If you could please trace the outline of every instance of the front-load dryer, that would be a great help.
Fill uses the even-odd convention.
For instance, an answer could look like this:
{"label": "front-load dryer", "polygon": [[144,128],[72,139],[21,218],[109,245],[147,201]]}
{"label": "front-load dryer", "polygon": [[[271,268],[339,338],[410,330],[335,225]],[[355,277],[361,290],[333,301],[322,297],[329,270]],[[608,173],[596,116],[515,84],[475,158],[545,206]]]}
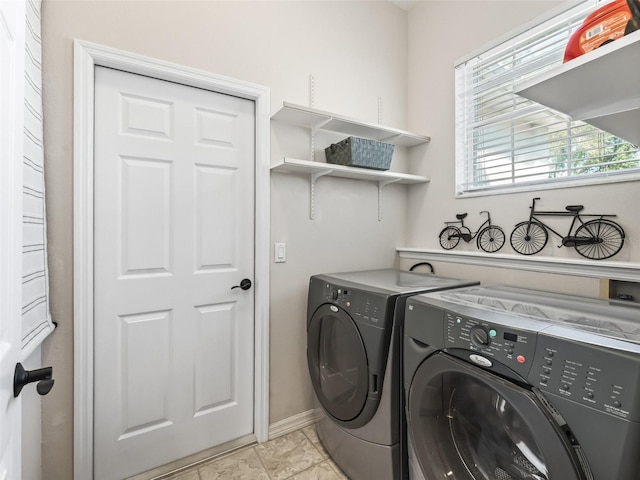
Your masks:
{"label": "front-load dryer", "polygon": [[318,275],[311,277],[309,287],[307,325],[307,360],[320,418],[316,425],[319,439],[338,466],[353,480],[394,480],[406,478],[403,410],[402,405],[401,354],[402,324],[406,299],[411,295],[478,284],[478,282],[459,280],[430,275],[388,269],[380,270]]}
{"label": "front-load dryer", "polygon": [[608,301],[500,286],[482,286],[412,297],[408,300],[405,322],[404,360],[410,479],[418,480],[639,480],[640,465],[640,309],[630,306],[611,305]]}

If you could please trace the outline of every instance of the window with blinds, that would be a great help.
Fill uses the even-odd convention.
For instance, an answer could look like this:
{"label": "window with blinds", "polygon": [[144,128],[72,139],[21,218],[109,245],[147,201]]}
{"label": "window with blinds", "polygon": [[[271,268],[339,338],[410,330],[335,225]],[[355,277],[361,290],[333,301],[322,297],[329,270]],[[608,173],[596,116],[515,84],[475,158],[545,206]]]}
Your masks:
{"label": "window with blinds", "polygon": [[570,181],[601,181],[601,177],[614,178],[640,173],[640,154],[637,146],[582,122],[572,122],[568,116],[514,94],[514,85],[562,63],[565,48],[570,37],[589,13],[606,2],[595,0],[587,0],[548,20],[463,62],[456,66],[456,193],[460,195],[545,184],[567,185]]}

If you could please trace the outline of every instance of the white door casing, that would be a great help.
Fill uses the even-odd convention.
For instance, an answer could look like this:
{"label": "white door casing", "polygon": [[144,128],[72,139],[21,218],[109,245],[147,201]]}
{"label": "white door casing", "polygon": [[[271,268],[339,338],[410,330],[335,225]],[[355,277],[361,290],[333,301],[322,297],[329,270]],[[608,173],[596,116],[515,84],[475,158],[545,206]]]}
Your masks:
{"label": "white door casing", "polygon": [[[121,70],[248,99],[255,103],[255,215],[255,259],[254,286],[248,293],[237,290],[228,292],[236,297],[252,292],[255,300],[255,363],[251,366],[254,371],[254,433],[259,441],[266,441],[268,433],[268,284],[269,240],[268,231],[269,177],[268,160],[269,118],[268,89],[254,85],[84,42],[75,41],[75,115],[74,120],[75,142],[74,150],[75,176],[74,222],[75,226],[75,307],[74,311],[75,339],[74,344],[75,394],[74,479],[91,478],[93,469],[93,390],[94,386],[93,369],[93,272],[93,222],[93,124],[94,68],[101,65]],[[151,422],[148,426],[151,430],[161,425]]]}
{"label": "white door casing", "polygon": [[254,101],[97,66],[95,73],[94,295],[94,478],[119,480],[253,433],[253,291],[231,288],[245,278],[253,279],[254,231]]}
{"label": "white door casing", "polygon": [[13,379],[16,363],[20,361],[21,329],[22,269],[22,192],[24,81],[24,38],[25,4],[21,1],[1,1],[0,6],[0,233],[0,313],[0,480],[21,479],[21,397],[13,398]]}

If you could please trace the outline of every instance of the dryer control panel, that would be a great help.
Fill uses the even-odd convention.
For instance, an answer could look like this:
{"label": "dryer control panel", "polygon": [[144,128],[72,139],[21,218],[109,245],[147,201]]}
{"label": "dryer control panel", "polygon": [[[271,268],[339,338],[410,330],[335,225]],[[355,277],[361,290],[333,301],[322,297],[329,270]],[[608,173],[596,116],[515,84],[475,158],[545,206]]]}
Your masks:
{"label": "dryer control panel", "polygon": [[445,348],[453,348],[469,350],[469,360],[483,367],[491,367],[494,362],[498,362],[508,367],[524,377],[529,373],[534,356],[536,344],[536,332],[502,326],[476,318],[468,317],[449,311],[445,311]]}
{"label": "dryer control panel", "polygon": [[636,353],[609,349],[605,347],[585,344],[541,334],[538,339],[538,350],[533,361],[533,367],[528,378],[531,384],[542,390],[571,400],[598,410],[629,420],[640,421],[640,359]]}
{"label": "dryer control panel", "polygon": [[363,292],[357,289],[348,288],[324,282],[324,297],[326,301],[339,306],[349,313],[355,320],[376,327],[381,328],[385,327],[389,317],[387,309],[387,303],[388,297],[384,295],[380,295],[370,292]]}

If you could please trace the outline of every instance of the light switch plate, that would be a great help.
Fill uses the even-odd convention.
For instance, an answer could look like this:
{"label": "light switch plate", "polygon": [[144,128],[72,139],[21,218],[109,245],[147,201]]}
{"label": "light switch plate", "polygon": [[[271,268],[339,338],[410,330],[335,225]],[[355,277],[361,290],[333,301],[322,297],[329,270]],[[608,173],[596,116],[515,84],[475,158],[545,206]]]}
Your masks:
{"label": "light switch plate", "polygon": [[286,262],[286,243],[275,243],[274,254],[274,259],[275,263],[282,263]]}

